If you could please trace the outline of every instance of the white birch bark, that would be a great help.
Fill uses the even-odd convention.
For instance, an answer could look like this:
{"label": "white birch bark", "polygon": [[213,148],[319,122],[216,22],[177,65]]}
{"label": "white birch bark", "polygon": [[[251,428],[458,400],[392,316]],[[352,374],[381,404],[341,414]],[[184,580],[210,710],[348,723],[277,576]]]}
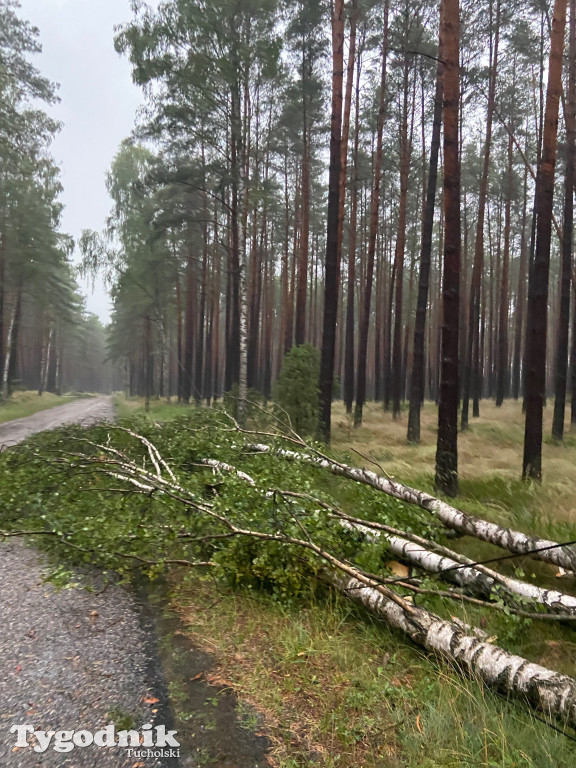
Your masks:
{"label": "white birch bark", "polygon": [[318,546],[310,539],[299,539],[277,533],[270,533],[237,527],[230,519],[204,504],[200,504],[185,490],[172,480],[168,481],[162,476],[162,468],[167,466],[155,446],[142,436],[135,435],[148,449],[156,474],[133,462],[111,446],[88,442],[108,455],[107,459],[87,457],[85,466],[96,465],[106,474],[131,484],[147,494],[156,491],[178,493],[178,500],[226,526],[231,536],[246,536],[263,541],[278,541],[284,544],[294,544],[313,552],[334,570],[324,570],[325,578],[337,588],[384,620],[391,626],[401,630],[417,644],[450,660],[458,669],[498,689],[521,697],[530,702],[534,708],[560,718],[572,727],[576,726],[576,680],[512,654],[480,637],[461,623],[445,620],[430,612],[409,603],[403,598]]}
{"label": "white birch bark", "polygon": [[315,456],[282,449],[272,449],[270,445],[258,444],[250,446],[254,450],[264,453],[274,452],[279,456],[291,460],[303,461],[327,469],[334,474],[368,485],[386,494],[405,502],[417,505],[432,514],[447,527],[503,548],[511,552],[523,555],[530,555],[543,561],[576,572],[576,549],[572,546],[561,546],[556,542],[529,535],[513,530],[465,513],[426,493],[378,475],[370,470],[356,468],[319,456]]}
{"label": "white birch bark", "polygon": [[534,708],[560,718],[566,723],[572,726],[576,725],[576,680],[536,664],[468,633],[455,623],[444,620],[434,614],[417,607],[409,616],[399,605],[372,588],[366,586],[356,579],[331,573],[326,576],[331,583],[393,627],[401,630],[420,646],[444,657],[471,676],[480,679],[496,689],[527,699]]}
{"label": "white birch bark", "polygon": [[368,540],[377,541],[384,540],[392,553],[397,557],[427,572],[439,574],[443,579],[459,586],[476,595],[489,595],[495,585],[494,580],[484,576],[473,568],[463,567],[457,562],[447,557],[433,553],[421,546],[399,536],[376,532],[368,527],[357,523],[352,523],[345,520],[340,520],[340,525],[348,530],[361,532]]}
{"label": "white birch bark", "polygon": [[235,474],[240,478],[244,480],[254,487],[255,482],[251,476],[237,469],[233,466],[226,463],[211,459],[203,459],[200,463],[206,466],[213,468],[214,471],[221,471]]}
{"label": "white birch bark", "polygon": [[61,395],[62,385],[62,347],[60,334],[57,330],[56,334],[55,345],[55,394],[59,396]]}
{"label": "white birch bark", "polygon": [[7,334],[5,352],[4,365],[2,373],[2,399],[7,400],[9,396],[9,378],[14,332],[14,327],[16,320],[16,315],[18,303],[16,299],[10,318],[10,321]]}
{"label": "white birch bark", "polygon": [[54,329],[50,328],[49,332],[48,339],[45,356],[43,363],[42,380],[41,384],[41,388],[42,392],[46,390],[48,382],[49,370],[51,364],[52,354],[53,339]]}
{"label": "white birch bark", "polygon": [[245,176],[245,169],[243,163],[240,168],[238,197],[243,203],[243,209],[239,219],[239,278],[238,282],[240,323],[239,335],[240,351],[238,390],[238,422],[244,426],[246,419],[247,395],[248,357],[248,317],[246,273],[247,269],[246,246],[246,221],[248,209],[248,188]]}
{"label": "white birch bark", "polygon": [[576,615],[576,598],[558,591],[545,589],[520,580],[505,576],[483,566],[474,564],[472,560],[454,553],[458,560],[436,554],[425,548],[420,544],[409,541],[399,536],[383,532],[379,535],[367,521],[363,524],[343,520],[339,522],[346,528],[359,531],[374,540],[383,537],[396,556],[428,572],[436,573],[443,579],[464,588],[467,592],[478,595],[489,595],[499,585],[513,596],[525,598],[538,603],[553,611]]}
{"label": "white birch bark", "polygon": [[[389,526],[344,515],[332,515],[345,529],[358,531],[372,540],[385,539],[392,553],[401,559],[427,572],[438,574],[444,580],[457,585],[470,594],[477,596],[489,596],[499,586],[516,598],[521,597],[540,604],[550,610],[576,616],[576,598],[554,590],[545,589],[517,579],[505,576],[447,548],[413,534],[397,531]],[[255,487],[256,484],[253,478],[232,465],[212,459],[205,459],[200,462],[216,471],[232,473]],[[430,551],[435,548],[443,554]]]}

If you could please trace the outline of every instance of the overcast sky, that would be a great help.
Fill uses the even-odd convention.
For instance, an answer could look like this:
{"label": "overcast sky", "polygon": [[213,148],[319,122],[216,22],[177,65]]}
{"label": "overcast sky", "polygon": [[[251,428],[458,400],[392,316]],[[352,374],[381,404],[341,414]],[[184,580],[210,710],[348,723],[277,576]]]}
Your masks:
{"label": "overcast sky", "polygon": [[[34,60],[43,75],[60,84],[60,102],[50,113],[64,124],[53,146],[53,156],[62,170],[64,214],[61,229],[77,238],[83,229],[102,230],[111,206],[105,187],[105,174],[121,141],[129,134],[134,124],[136,112],[142,101],[141,91],[132,84],[129,61],[115,52],[113,44],[114,26],[131,19],[130,0],[21,0],[20,16],[39,28],[43,52]],[[101,285],[93,294],[87,289],[87,307],[106,321],[109,316],[109,301]]]}

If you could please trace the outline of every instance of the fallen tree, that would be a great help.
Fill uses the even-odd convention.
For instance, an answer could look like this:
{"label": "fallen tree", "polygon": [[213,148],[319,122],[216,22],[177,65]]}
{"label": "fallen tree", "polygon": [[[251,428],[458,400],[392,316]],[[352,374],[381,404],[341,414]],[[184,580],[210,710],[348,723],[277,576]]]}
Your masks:
{"label": "fallen tree", "polygon": [[418,544],[396,535],[386,534],[375,534],[373,524],[367,521],[355,522],[341,520],[341,524],[352,530],[358,531],[376,540],[383,537],[393,554],[405,561],[428,572],[437,574],[443,579],[464,588],[468,593],[489,596],[500,585],[510,594],[536,602],[550,609],[564,612],[576,617],[576,598],[554,590],[543,589],[539,587],[517,579],[510,578],[489,569],[485,569],[467,558],[461,558],[463,562],[459,562],[446,556],[436,554]]}
{"label": "fallen tree", "polygon": [[[522,598],[535,602],[552,610],[565,613],[576,617],[576,598],[556,590],[544,589],[535,585],[501,574],[455,552],[424,538],[392,528],[384,524],[353,517],[315,497],[309,497],[311,501],[324,507],[346,529],[356,531],[373,540],[384,540],[392,553],[409,564],[427,572],[437,574],[444,580],[457,585],[473,596],[483,596],[488,597],[500,587],[500,592],[505,593],[514,598]],[[252,486],[257,485],[251,476],[229,464],[213,459],[203,459],[199,464],[209,467],[218,472],[232,473]],[[278,492],[286,497],[303,498],[305,495],[282,490]],[[437,554],[434,549],[440,550],[441,554]],[[271,495],[272,491],[262,491]]]}
{"label": "fallen tree", "polygon": [[350,479],[368,486],[407,503],[416,505],[433,515],[447,527],[466,535],[474,537],[520,555],[528,555],[571,571],[576,571],[576,548],[572,545],[562,544],[501,526],[466,513],[427,493],[423,492],[381,476],[370,470],[349,466],[317,452],[312,454],[278,448],[265,444],[252,444],[248,447],[256,453],[273,453],[278,456],[289,460],[303,462],[329,470],[332,474]]}
{"label": "fallen tree", "polygon": [[576,723],[576,680],[509,653],[503,649],[472,634],[464,631],[459,624],[442,619],[430,612],[418,609],[410,614],[381,594],[355,579],[336,574],[328,574],[328,580],[353,600],[363,605],[373,614],[383,619],[391,626],[402,631],[420,646],[447,659],[469,675],[480,679],[494,688],[524,698],[536,709],[558,717],[573,727]]}
{"label": "fallen tree", "polygon": [[[576,726],[576,681],[515,655],[481,638],[478,631],[459,622],[444,619],[420,606],[416,606],[405,596],[391,588],[391,581],[368,573],[332,549],[334,537],[317,540],[307,525],[309,518],[295,505],[285,505],[280,518],[276,504],[278,492],[264,496],[257,488],[254,498],[270,504],[270,516],[260,518],[267,529],[256,528],[236,520],[237,514],[234,506],[229,507],[219,501],[220,483],[214,486],[214,504],[187,489],[185,481],[180,480],[150,441],[132,433],[146,451],[145,458],[133,459],[126,450],[119,450],[108,442],[86,441],[91,453],[67,453],[56,461],[67,469],[93,478],[88,485],[92,491],[95,478],[110,478],[117,482],[111,491],[158,498],[160,502],[181,505],[188,510],[187,517],[203,524],[200,533],[181,526],[173,531],[175,539],[191,549],[192,558],[168,556],[167,560],[184,565],[223,567],[216,561],[198,557],[206,546],[226,547],[228,541],[246,540],[265,545],[270,543],[310,553],[316,564],[315,571],[340,591],[358,602],[423,648],[452,662],[457,669],[496,688],[521,697],[536,708]],[[75,546],[73,537],[61,531],[51,531],[64,545]],[[207,464],[218,472],[217,460],[210,460]],[[254,482],[250,476],[245,475],[245,483]],[[164,519],[161,526],[164,531],[169,526]],[[402,588],[420,590],[403,583]],[[233,467],[227,463],[226,470],[233,471]]]}

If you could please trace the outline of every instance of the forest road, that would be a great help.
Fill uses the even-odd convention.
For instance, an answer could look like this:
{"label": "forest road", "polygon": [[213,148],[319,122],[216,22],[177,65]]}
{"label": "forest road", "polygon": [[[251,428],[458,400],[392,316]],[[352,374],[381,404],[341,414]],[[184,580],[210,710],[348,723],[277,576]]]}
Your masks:
{"label": "forest road", "polygon": [[113,421],[115,414],[112,396],[100,396],[100,397],[80,399],[36,413],[28,417],[18,419],[0,424],[0,451],[7,447],[15,445],[36,433],[57,428],[69,424],[81,424],[88,425],[100,421]]}
{"label": "forest road", "polygon": [[[57,743],[54,735],[45,752],[35,736],[28,736],[29,747],[18,747],[15,727],[29,725],[37,732],[84,731],[94,734],[113,723],[117,731],[127,728],[140,729],[144,723],[174,729],[168,693],[159,657],[158,639],[132,593],[116,584],[108,582],[98,569],[84,568],[74,573],[70,588],[57,589],[45,579],[54,569],[45,556],[20,540],[0,538],[0,606],[2,613],[0,628],[0,767],[5,768],[153,768],[184,767],[190,765],[187,758],[178,758],[154,749],[140,757],[121,747],[76,746]],[[115,417],[111,397],[98,397],[73,402],[21,419],[0,425],[0,447],[14,445],[34,433],[73,423],[88,424]],[[61,734],[60,739],[70,742],[71,734]]]}

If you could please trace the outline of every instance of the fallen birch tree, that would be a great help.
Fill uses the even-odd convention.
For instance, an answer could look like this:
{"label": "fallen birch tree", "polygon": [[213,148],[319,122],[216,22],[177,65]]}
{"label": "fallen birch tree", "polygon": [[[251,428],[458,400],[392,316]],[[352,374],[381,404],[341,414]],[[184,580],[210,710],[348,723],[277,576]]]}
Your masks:
{"label": "fallen birch tree", "polygon": [[520,555],[528,555],[562,568],[576,572],[576,547],[567,545],[533,536],[501,526],[466,513],[427,493],[423,492],[381,476],[370,470],[352,467],[318,453],[313,455],[274,447],[266,444],[253,444],[248,447],[256,453],[272,453],[288,460],[303,462],[329,470],[332,474],[350,479],[368,486],[407,503],[416,505],[433,515],[447,527],[466,535],[474,537]]}
{"label": "fallen birch tree", "polygon": [[[207,501],[197,489],[203,484],[196,479],[193,491],[176,474],[149,439],[130,433],[145,448],[145,455],[132,459],[130,449],[121,450],[113,446],[111,438],[106,441],[82,440],[91,452],[63,452],[52,462],[64,468],[67,474],[87,475],[85,490],[125,494],[157,499],[160,504],[168,506],[158,521],[153,515],[143,524],[164,531],[170,528],[169,507],[185,508],[186,514],[177,518],[190,520],[189,530],[181,522],[173,530],[173,545],[164,555],[166,562],[182,565],[223,568],[230,567],[204,556],[206,548],[225,553],[229,541],[244,540],[264,546],[271,544],[310,554],[305,567],[327,579],[336,589],[359,603],[426,650],[440,655],[454,664],[457,669],[496,688],[521,697],[536,708],[576,726],[576,681],[515,655],[479,637],[476,629],[443,618],[413,603],[404,595],[392,589],[391,581],[369,574],[336,551],[337,544],[332,528],[315,529],[307,526],[311,519],[296,505],[277,506],[277,495],[263,497],[257,488],[252,490],[254,500],[264,512],[266,503],[270,505],[270,514],[262,514],[257,528],[245,521],[252,514],[249,503],[240,513],[232,494],[230,502],[222,501],[220,484],[213,486],[213,502]],[[50,528],[48,523],[45,531],[64,545],[102,556],[102,551],[78,547],[73,533]],[[138,551],[124,550],[119,557],[133,557],[144,564],[151,563],[151,558],[142,558]],[[330,522],[328,512],[324,509],[325,521]],[[242,479],[248,484],[252,479],[247,475]],[[138,536],[129,540],[138,546]],[[151,530],[146,539],[155,540]],[[398,588],[412,589],[407,583]],[[211,460],[212,471],[219,470]]]}
{"label": "fallen birch tree", "polygon": [[375,540],[383,538],[392,553],[402,560],[428,572],[438,574],[442,579],[455,584],[471,594],[490,596],[499,584],[510,594],[536,602],[550,609],[567,613],[576,617],[576,598],[554,590],[549,590],[487,570],[480,570],[482,567],[467,559],[468,563],[459,563],[449,557],[438,555],[415,543],[398,536],[383,533],[378,535],[367,521],[358,523],[341,520],[341,524],[351,530],[356,530]]}
{"label": "fallen birch tree", "polygon": [[[433,542],[406,532],[402,532],[380,523],[352,517],[314,497],[310,497],[311,501],[325,507],[347,530],[356,531],[374,541],[383,539],[393,554],[405,562],[427,572],[437,574],[444,580],[457,585],[471,595],[489,597],[499,587],[513,597],[526,599],[544,606],[548,609],[576,616],[576,598],[556,590],[544,589],[535,585],[501,574],[455,552]],[[217,472],[234,474],[254,487],[257,483],[251,476],[229,464],[212,459],[203,459],[200,464],[211,468]],[[302,498],[302,494],[280,491],[286,497]],[[442,550],[442,555],[431,551],[435,548]],[[272,491],[264,491],[270,495]]]}
{"label": "fallen birch tree", "polygon": [[382,595],[354,578],[347,578],[339,574],[328,574],[327,579],[356,602],[362,604],[373,614],[383,619],[391,626],[402,631],[420,646],[447,659],[469,675],[480,679],[495,689],[524,698],[536,709],[558,717],[571,726],[576,725],[576,680],[536,664],[466,632],[457,623],[444,620],[430,612],[419,609],[408,615],[396,604],[388,600]]}

